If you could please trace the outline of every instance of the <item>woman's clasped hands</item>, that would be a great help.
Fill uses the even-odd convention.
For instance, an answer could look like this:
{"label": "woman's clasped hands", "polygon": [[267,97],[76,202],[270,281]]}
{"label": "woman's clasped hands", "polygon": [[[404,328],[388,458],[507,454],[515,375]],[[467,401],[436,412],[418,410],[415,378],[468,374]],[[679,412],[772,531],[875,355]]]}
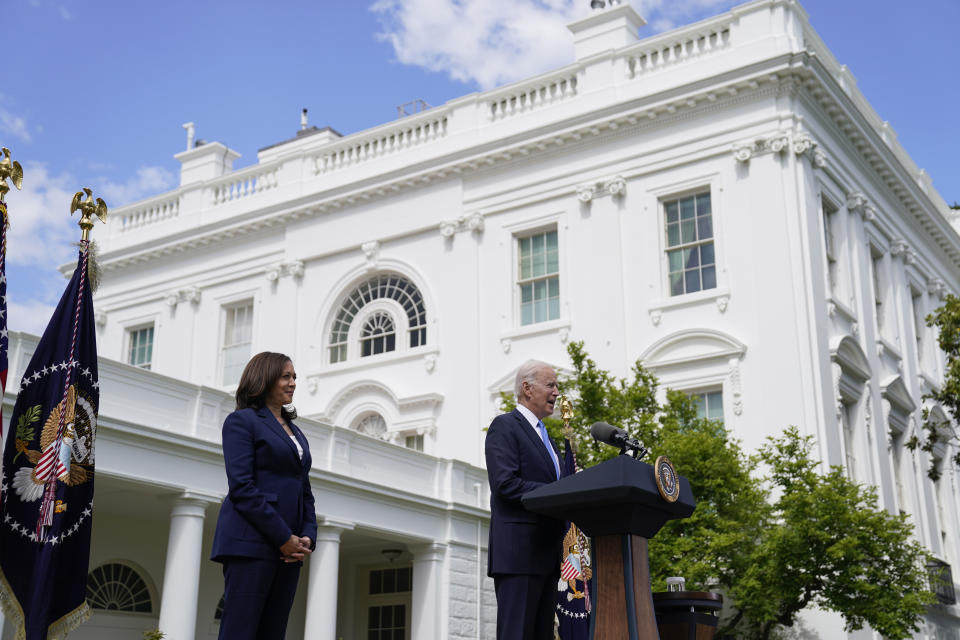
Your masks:
{"label": "woman's clasped hands", "polygon": [[303,561],[308,554],[312,553],[311,548],[312,541],[306,536],[301,537],[291,534],[290,538],[280,547],[280,550],[283,562],[288,563]]}

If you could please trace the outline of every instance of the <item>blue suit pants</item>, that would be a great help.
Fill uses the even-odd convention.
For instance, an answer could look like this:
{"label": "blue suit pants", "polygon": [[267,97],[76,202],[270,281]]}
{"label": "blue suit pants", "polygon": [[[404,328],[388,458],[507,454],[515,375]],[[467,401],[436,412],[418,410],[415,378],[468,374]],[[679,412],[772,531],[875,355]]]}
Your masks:
{"label": "blue suit pants", "polygon": [[223,566],[225,580],[224,607],[218,638],[222,640],[283,640],[299,577],[300,563],[285,563],[280,560],[265,560],[254,558],[230,557],[224,559]]}
{"label": "blue suit pants", "polygon": [[559,578],[559,565],[557,571],[548,575],[506,574],[494,574],[494,581],[497,603],[497,640],[553,640],[557,585]]}

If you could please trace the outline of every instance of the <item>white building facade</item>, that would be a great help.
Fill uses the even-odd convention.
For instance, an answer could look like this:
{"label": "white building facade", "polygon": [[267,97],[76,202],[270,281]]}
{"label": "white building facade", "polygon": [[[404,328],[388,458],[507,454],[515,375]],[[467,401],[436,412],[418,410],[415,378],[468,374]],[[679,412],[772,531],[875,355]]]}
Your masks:
{"label": "white building facade", "polygon": [[[218,502],[225,494],[219,431],[241,368],[249,356],[263,350],[287,352],[298,370],[297,410],[314,454],[313,481],[322,533],[299,588],[288,636],[324,640],[378,637],[466,639],[494,637],[493,584],[485,577],[488,491],[483,463],[483,432],[521,362],[533,357],[566,368],[566,343],[580,339],[600,365],[623,376],[638,357],[668,386],[698,395],[707,415],[721,418],[750,450],[791,423],[816,438],[822,460],[877,488],[884,508],[910,513],[919,541],[952,568],[960,563],[960,489],[949,446],[928,454],[903,446],[918,429],[924,395],[943,380],[943,358],[923,318],[960,287],[960,241],[949,209],[858,90],[852,74],[834,59],[794,0],[758,0],[711,19],[641,40],[642,19],[626,4],[613,5],[571,24],[577,60],[567,67],[344,137],[330,129],[304,129],[293,139],[261,150],[255,165],[234,171],[235,152],[216,142],[191,147],[176,156],[183,163],[179,189],[112,212],[112,223],[96,231],[104,275],[96,300],[102,386],[92,570],[103,583],[127,582],[142,601],[125,612],[98,610],[76,638],[120,638],[157,625],[175,640],[214,637],[222,581],[218,566],[207,561]],[[960,607],[946,603],[932,608],[919,638],[959,638]],[[802,621],[808,637],[846,638],[839,616],[813,612]],[[16,335],[11,344],[11,373],[22,372],[36,339]],[[930,463],[943,471],[937,483],[925,475]]]}

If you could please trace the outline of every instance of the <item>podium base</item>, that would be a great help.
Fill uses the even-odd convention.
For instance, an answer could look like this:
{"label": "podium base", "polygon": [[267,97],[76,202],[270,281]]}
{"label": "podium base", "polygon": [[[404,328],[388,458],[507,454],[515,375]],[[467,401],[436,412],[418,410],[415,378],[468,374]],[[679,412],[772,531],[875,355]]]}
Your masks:
{"label": "podium base", "polygon": [[638,535],[624,534],[596,536],[593,540],[594,602],[590,636],[592,640],[660,640],[651,593],[648,554],[648,540]]}

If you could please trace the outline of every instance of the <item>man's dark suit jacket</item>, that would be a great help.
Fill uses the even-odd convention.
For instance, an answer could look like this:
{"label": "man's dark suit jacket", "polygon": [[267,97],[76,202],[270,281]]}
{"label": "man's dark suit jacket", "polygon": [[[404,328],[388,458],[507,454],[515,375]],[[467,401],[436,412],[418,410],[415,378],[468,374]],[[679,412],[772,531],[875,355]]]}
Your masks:
{"label": "man's dark suit jacket", "polygon": [[222,433],[223,451],[228,483],[228,494],[222,504],[215,532],[211,557],[216,562],[232,556],[277,560],[280,556],[279,548],[293,535],[308,537],[315,544],[317,531],[316,515],[309,477],[312,461],[307,440],[299,428],[290,422],[290,427],[303,450],[302,460],[293,443],[268,408],[247,408],[231,413],[224,422]]}
{"label": "man's dark suit jacket", "polygon": [[[559,569],[565,523],[526,510],[521,503],[522,495],[557,479],[554,465],[539,436],[523,415],[516,409],[509,413],[495,417],[488,430],[485,445],[485,455],[491,494],[491,519],[488,552],[488,575],[505,574],[547,575]],[[554,442],[550,440],[559,461],[563,460]]]}

